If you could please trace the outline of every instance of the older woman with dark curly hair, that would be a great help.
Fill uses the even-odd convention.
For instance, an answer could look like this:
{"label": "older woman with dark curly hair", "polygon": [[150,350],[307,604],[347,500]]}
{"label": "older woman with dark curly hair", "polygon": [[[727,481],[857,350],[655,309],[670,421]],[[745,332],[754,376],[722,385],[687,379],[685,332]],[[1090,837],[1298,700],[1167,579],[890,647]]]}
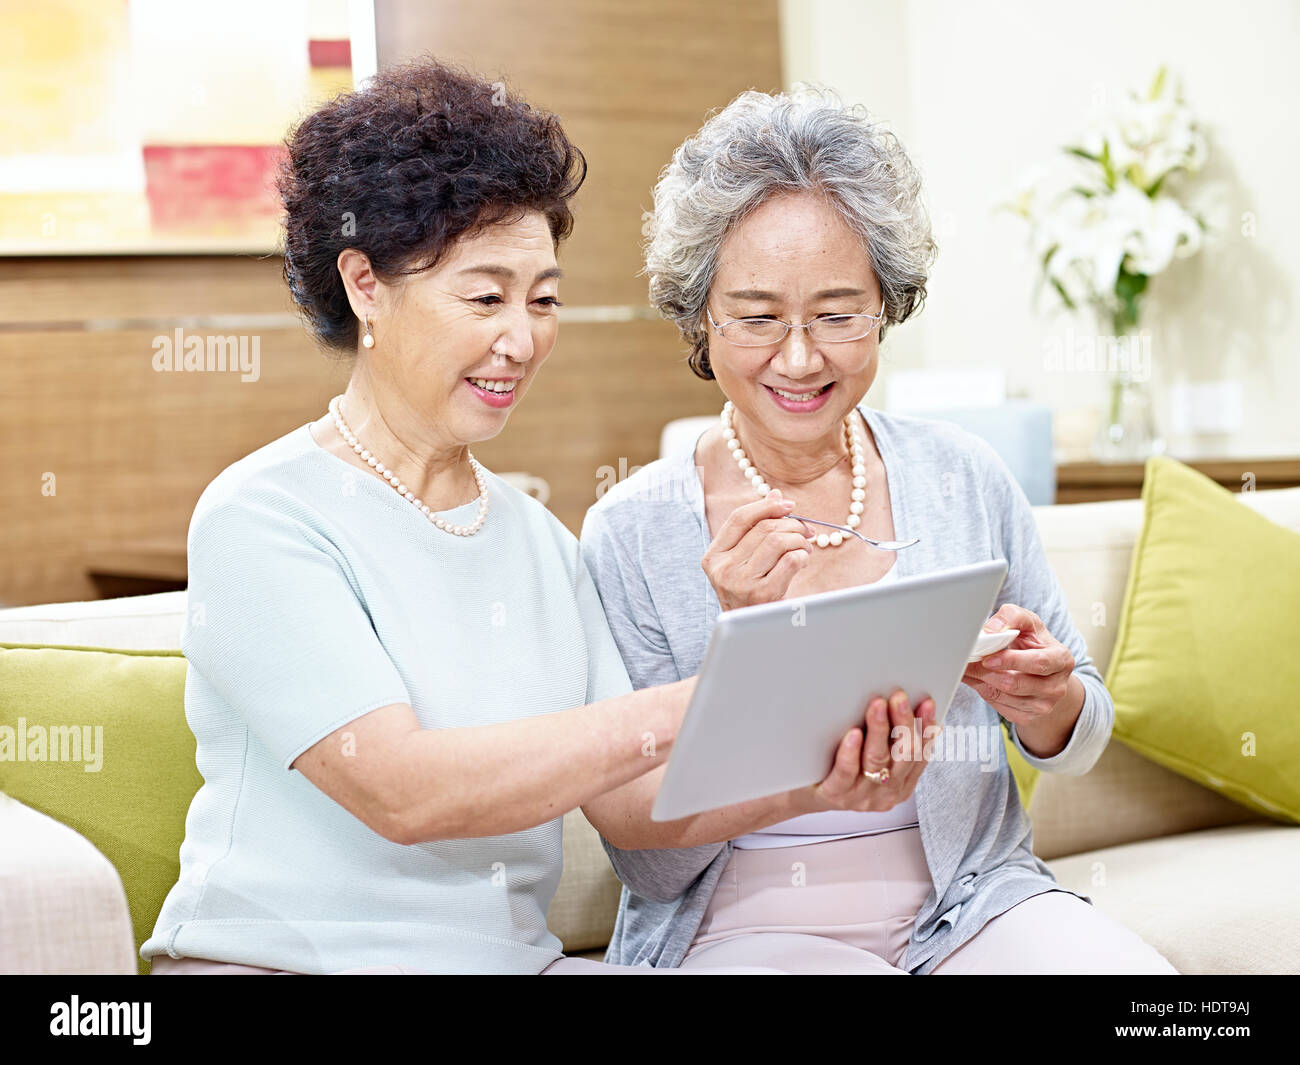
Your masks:
{"label": "older woman with dark curly hair", "polygon": [[[1097,760],[1110,734],[1114,708],[1043,553],[1027,500],[998,455],[985,442],[943,421],[886,414],[862,403],[878,369],[880,339],[921,308],[934,247],[915,168],[892,133],[829,93],[808,90],[776,96],[743,93],[679,148],[657,185],[646,257],[652,302],[681,328],[695,373],[718,383],[727,400],[718,423],[685,452],[652,463],[608,492],[588,513],[581,542],[635,688],[672,682],[697,672],[714,619],[723,610],[1005,558],[1009,567],[993,623],[1019,631],[1010,649],[968,667],[941,732],[964,739],[922,749],[900,741],[918,728],[933,736],[933,701],[912,710],[903,691],[873,701],[862,740],[851,753],[855,790],[834,781],[664,824],[647,814],[663,771],[658,769],[586,805],[625,886],[608,961],[659,966],[764,965],[792,972],[931,973],[1008,972],[1174,972],[1150,946],[1060,885],[1032,851],[1032,833],[1007,764],[1002,727],[1025,760],[1043,771],[1082,774]],[[852,529],[878,542],[917,536],[921,542],[901,552],[881,551],[826,525],[812,530],[791,513]],[[799,669],[795,660],[763,667]]]}
{"label": "older woman with dark curly hair", "polygon": [[[621,971],[615,966],[565,957],[545,918],[561,873],[562,814],[656,766],[669,750],[690,692],[690,681],[633,693],[574,537],[544,507],[479,465],[469,448],[500,433],[551,352],[557,333],[557,246],[573,225],[569,205],[586,165],[555,119],[457,69],[422,61],[393,69],[308,116],[291,136],[280,185],[286,210],[284,273],[319,341],[354,360],[347,389],[324,414],[232,464],[206,488],[193,515],[188,540],[191,608],[181,641],[189,666],[185,703],[203,782],[189,808],[179,876],[142,951],[156,973],[494,972],[523,974]],[[642,749],[647,731],[659,739],[658,754]]]}

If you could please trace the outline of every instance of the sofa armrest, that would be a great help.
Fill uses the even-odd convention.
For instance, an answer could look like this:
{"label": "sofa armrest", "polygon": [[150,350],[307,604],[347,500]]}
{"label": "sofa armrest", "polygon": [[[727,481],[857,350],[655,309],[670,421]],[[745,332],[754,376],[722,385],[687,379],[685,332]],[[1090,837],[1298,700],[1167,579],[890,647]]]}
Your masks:
{"label": "sofa armrest", "polygon": [[0,974],[136,974],[137,968],[133,934],[126,897],[116,869],[98,849],[76,831],[0,792],[0,950]]}

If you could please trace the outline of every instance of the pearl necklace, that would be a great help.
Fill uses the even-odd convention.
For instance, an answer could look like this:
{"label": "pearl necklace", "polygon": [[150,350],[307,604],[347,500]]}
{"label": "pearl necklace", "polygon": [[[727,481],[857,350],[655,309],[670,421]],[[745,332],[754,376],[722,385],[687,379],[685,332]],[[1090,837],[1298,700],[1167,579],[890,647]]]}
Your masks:
{"label": "pearl necklace", "polygon": [[448,533],[459,536],[471,536],[478,532],[484,523],[489,503],[483,467],[467,452],[479,494],[478,499],[478,512],[476,520],[471,525],[455,525],[445,521],[413,494],[395,473],[381,462],[362,445],[343,419],[341,412],[341,401],[343,397],[339,394],[329,402],[329,412],[340,435],[365,462],[387,480],[403,498],[410,502],[438,528]]}
{"label": "pearl necklace", "polygon": [[[856,418],[852,412],[843,421],[852,461],[852,484],[850,512],[844,524],[853,530],[860,524],[864,506],[866,481],[865,452]],[[760,497],[766,496],[771,488],[743,452],[733,425],[734,405],[729,399],[724,405],[720,417],[724,441],[741,470]],[[838,546],[845,541],[845,534],[837,530],[829,533],[818,534],[813,542],[820,548]]]}

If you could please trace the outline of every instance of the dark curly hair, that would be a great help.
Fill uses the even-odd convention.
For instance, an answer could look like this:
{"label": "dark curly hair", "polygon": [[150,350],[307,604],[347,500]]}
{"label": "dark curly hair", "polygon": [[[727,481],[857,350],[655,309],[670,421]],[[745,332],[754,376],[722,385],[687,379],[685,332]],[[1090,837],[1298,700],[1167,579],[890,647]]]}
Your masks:
{"label": "dark curly hair", "polygon": [[568,139],[555,115],[534,109],[504,86],[427,56],[382,71],[362,89],[340,95],[306,117],[285,139],[287,153],[276,183],[284,206],[283,275],[314,335],[326,348],[355,353],[359,329],[336,264],[339,254],[348,247],[365,253],[377,278],[387,283],[434,266],[459,238],[533,208],[544,214],[557,245],[571,233],[573,219],[568,202],[586,178],[586,158]]}

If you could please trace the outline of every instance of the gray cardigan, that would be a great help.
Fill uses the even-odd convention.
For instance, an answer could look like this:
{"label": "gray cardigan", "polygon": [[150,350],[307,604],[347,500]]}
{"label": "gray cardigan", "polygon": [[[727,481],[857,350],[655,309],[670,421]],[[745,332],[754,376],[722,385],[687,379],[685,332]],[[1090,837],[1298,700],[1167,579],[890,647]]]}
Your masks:
{"label": "gray cardigan", "polygon": [[[968,686],[960,683],[944,725],[1001,725],[1030,765],[1042,770],[1081,776],[1094,765],[1108,741],[1114,718],[1113,703],[1071,618],[1059,583],[1045,556],[1029,503],[1000,456],[985,441],[948,422],[882,412],[861,406],[885,464],[896,535],[921,541],[896,555],[899,578],[994,558],[1006,558],[1009,572],[996,602],[1022,605],[1042,618],[1049,632],[1072,652],[1087,697],[1067,746],[1052,758],[1039,758],[1024,750],[1014,728]],[[710,541],[693,449],[655,461],[609,490],[587,513],[580,542],[633,685],[637,689],[690,677],[698,671],[720,605],[699,563]],[[901,967],[917,975],[928,973],[996,916],[1032,896],[1061,888],[1045,864],[1032,854],[1032,831],[1000,743],[981,759],[933,758],[915,788],[921,835],[933,884],[915,923]],[[602,840],[623,887],[617,922],[605,959],[612,963],[673,967],[682,962],[733,847],[729,841],[676,850],[621,850]]]}

